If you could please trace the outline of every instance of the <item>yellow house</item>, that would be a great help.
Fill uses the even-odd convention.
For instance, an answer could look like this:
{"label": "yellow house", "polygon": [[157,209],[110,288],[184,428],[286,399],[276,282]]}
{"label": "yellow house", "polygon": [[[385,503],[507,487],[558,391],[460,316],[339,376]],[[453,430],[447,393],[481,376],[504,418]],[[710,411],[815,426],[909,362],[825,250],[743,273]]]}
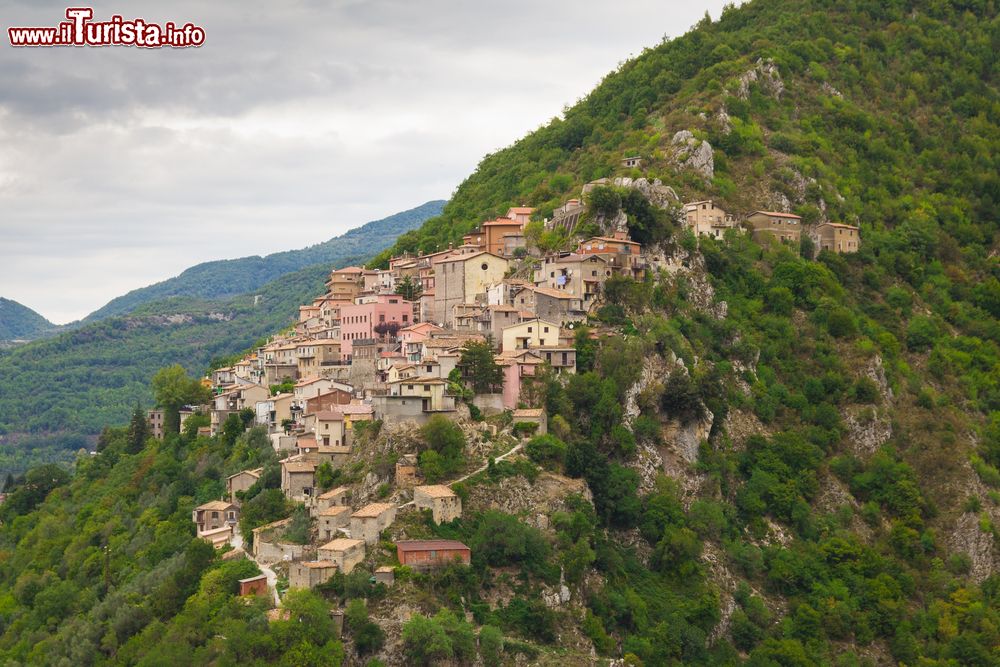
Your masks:
{"label": "yellow house", "polygon": [[560,327],[557,323],[537,318],[508,326],[502,329],[501,351],[507,351],[519,349],[526,349],[559,345]]}

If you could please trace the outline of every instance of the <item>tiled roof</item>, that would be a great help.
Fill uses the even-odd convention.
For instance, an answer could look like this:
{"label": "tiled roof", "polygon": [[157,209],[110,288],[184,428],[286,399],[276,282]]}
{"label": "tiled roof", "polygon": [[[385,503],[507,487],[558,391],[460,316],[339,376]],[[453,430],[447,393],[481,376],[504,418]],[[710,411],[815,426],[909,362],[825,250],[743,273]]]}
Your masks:
{"label": "tiled roof", "polygon": [[399,550],[405,552],[435,550],[469,550],[469,547],[459,541],[451,540],[413,540],[409,541],[400,541],[396,543]]}
{"label": "tiled roof", "polygon": [[793,214],[781,212],[761,211],[755,211],[753,215],[757,214],[761,214],[773,217],[779,217],[797,219],[801,219],[801,217]]}
{"label": "tiled roof", "polygon": [[456,496],[455,491],[444,485],[428,485],[424,486],[418,486],[414,488],[414,492],[419,491],[435,498],[450,497]]}
{"label": "tiled roof", "polygon": [[219,501],[211,501],[197,507],[196,510],[219,511],[224,511],[234,506],[233,504],[225,501],[217,500]]}
{"label": "tiled roof", "polygon": [[351,518],[374,518],[379,516],[385,512],[395,508],[394,504],[388,503],[372,503],[362,508],[353,514]]}
{"label": "tiled roof", "polygon": [[350,538],[338,538],[318,548],[322,551],[345,551],[356,547],[359,545],[364,545],[364,541]]}

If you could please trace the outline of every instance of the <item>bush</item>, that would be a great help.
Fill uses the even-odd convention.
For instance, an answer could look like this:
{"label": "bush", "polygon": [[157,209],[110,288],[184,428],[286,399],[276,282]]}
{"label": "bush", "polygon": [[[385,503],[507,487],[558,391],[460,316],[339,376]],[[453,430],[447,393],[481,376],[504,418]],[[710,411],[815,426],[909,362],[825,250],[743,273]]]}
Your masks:
{"label": "bush", "polygon": [[932,346],[939,334],[938,328],[934,321],[928,317],[919,316],[913,318],[907,328],[906,335],[906,343],[909,350],[917,352],[927,350]]}
{"label": "bush", "polygon": [[525,451],[531,460],[548,469],[560,469],[565,461],[567,446],[563,441],[550,434],[544,434],[531,439],[525,447]]}
{"label": "bush", "polygon": [[519,437],[524,437],[532,435],[538,430],[540,424],[532,422],[518,422],[513,425],[512,430],[514,434]]}

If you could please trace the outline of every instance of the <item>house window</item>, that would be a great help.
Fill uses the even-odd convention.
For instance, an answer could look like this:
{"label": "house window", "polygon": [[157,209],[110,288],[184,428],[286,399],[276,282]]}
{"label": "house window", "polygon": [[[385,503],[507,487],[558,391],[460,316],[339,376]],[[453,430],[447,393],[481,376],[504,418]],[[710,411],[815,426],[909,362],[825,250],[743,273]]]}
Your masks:
{"label": "house window", "polygon": [[544,333],[548,333],[549,331],[549,327],[544,327]]}
{"label": "house window", "polygon": [[212,512],[211,513],[211,517],[212,519],[216,519],[220,517],[219,516],[218,512],[214,511]]}
{"label": "house window", "polygon": [[408,390],[413,390],[414,388],[414,384],[413,386],[412,384],[407,386]]}
{"label": "house window", "polygon": [[533,328],[529,326],[527,329],[527,332],[532,334]]}
{"label": "house window", "polygon": [[423,384],[423,389],[425,392],[429,392],[430,390],[430,386],[429,384],[425,384],[424,386]]}
{"label": "house window", "polygon": [[484,271],[488,270],[488,264],[484,262],[483,264],[482,262],[481,269]]}

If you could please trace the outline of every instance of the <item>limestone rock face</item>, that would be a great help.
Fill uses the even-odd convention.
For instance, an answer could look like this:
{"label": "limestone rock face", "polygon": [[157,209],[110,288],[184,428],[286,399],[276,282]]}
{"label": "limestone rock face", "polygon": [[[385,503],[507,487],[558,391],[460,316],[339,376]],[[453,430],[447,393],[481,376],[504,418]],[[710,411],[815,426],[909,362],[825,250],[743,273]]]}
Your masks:
{"label": "limestone rock face", "polygon": [[748,99],[750,92],[751,84],[758,83],[764,91],[778,100],[784,90],[784,84],[776,64],[770,59],[757,59],[755,66],[740,76],[737,95],[742,99]]}
{"label": "limestone rock face", "polygon": [[712,147],[708,141],[699,141],[690,130],[681,130],[674,135],[671,141],[673,152],[673,160],[679,165],[690,169],[700,174],[707,179],[714,178],[714,155]]}

